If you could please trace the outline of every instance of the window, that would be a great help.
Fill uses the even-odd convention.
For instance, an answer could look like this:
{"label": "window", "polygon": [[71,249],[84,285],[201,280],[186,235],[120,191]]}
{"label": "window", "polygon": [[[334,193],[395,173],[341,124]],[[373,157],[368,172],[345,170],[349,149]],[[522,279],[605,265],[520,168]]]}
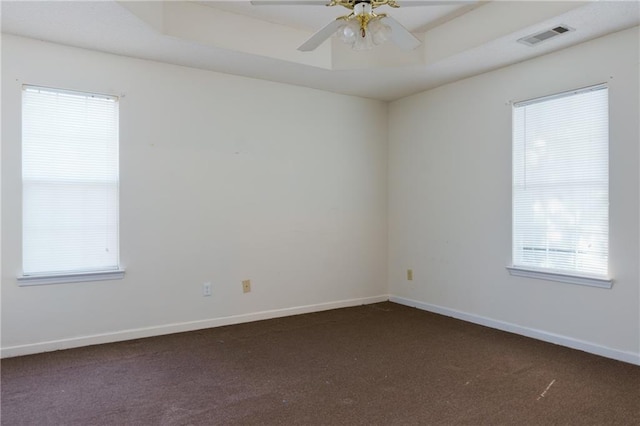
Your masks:
{"label": "window", "polygon": [[513,265],[510,269],[513,274],[606,287],[611,287],[608,277],[608,173],[608,90],[605,84],[513,104]]}
{"label": "window", "polygon": [[123,273],[119,264],[119,176],[118,151],[119,117],[117,97],[30,86],[23,86],[22,99],[22,165],[23,215],[23,276],[18,278],[21,284],[35,284],[121,278]]}

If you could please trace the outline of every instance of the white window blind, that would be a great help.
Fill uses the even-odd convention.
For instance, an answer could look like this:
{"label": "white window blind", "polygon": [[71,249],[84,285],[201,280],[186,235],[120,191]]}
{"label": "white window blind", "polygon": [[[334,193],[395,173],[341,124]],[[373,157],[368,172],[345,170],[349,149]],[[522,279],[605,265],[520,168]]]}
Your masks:
{"label": "white window blind", "polygon": [[513,115],[513,265],[565,272],[569,274],[606,277],[608,273],[608,212],[609,208],[608,125],[608,89],[604,84],[557,95],[514,104]]}
{"label": "white window blind", "polygon": [[119,270],[119,164],[118,160],[119,110],[117,97],[30,86],[23,86],[22,143],[23,225],[23,275],[49,275]]}

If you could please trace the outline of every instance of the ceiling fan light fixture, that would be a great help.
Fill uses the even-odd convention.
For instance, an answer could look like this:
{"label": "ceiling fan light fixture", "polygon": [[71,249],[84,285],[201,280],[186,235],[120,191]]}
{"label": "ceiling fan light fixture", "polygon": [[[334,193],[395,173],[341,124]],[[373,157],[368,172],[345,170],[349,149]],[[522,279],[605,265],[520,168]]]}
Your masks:
{"label": "ceiling fan light fixture", "polygon": [[355,41],[353,45],[352,44],[352,49],[357,51],[370,50],[374,47],[373,38],[370,33],[370,32],[363,28],[361,32],[358,33]]}
{"label": "ceiling fan light fixture", "polygon": [[370,50],[376,45],[382,44],[390,39],[392,28],[381,21],[382,16],[371,14],[366,15],[353,15],[345,19],[344,25],[340,26],[336,33],[341,41],[350,46],[355,50]]}
{"label": "ceiling fan light fixture", "polygon": [[[415,49],[421,44],[420,40],[393,18],[384,14],[377,14],[372,11],[380,6],[399,7],[396,0],[308,0],[300,1],[295,4],[299,4],[335,6],[341,6],[351,10],[349,15],[338,17],[312,35],[308,40],[298,47],[298,51],[307,52],[312,51],[319,47],[324,41],[334,35],[355,50],[368,50],[387,41],[391,41],[403,50],[408,51]],[[252,4],[292,4],[291,0],[271,0],[269,1],[252,1]],[[414,1],[411,5],[428,5],[434,5],[443,3],[434,0]]]}

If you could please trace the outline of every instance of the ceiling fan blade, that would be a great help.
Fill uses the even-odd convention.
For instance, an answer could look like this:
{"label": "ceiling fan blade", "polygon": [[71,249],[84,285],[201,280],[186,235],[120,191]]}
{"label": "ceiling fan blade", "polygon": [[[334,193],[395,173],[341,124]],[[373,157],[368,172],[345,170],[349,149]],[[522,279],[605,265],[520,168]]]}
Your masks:
{"label": "ceiling fan blade", "polygon": [[345,22],[342,18],[338,18],[327,25],[318,31],[310,38],[303,44],[297,49],[300,51],[311,51],[315,49],[319,46],[326,40],[332,36]]}
{"label": "ceiling fan blade", "polygon": [[479,0],[397,0],[396,2],[398,6],[402,8],[406,7],[417,6],[427,6],[450,5],[463,5],[475,3],[478,3]]}
{"label": "ceiling fan blade", "polygon": [[[477,3],[480,0],[396,0],[397,5],[401,7],[420,6],[452,5],[461,4]],[[331,0],[253,0],[249,2],[255,6],[293,5],[301,5],[328,6]]]}
{"label": "ceiling fan blade", "polygon": [[392,41],[402,49],[405,50],[412,50],[419,46],[422,42],[416,38],[416,37],[397,21],[389,16],[384,16],[381,20],[384,24],[388,25],[391,29],[390,40]]}
{"label": "ceiling fan blade", "polygon": [[325,6],[329,4],[330,0],[254,0],[249,3],[255,6],[262,6],[285,5],[306,5],[321,6]]}

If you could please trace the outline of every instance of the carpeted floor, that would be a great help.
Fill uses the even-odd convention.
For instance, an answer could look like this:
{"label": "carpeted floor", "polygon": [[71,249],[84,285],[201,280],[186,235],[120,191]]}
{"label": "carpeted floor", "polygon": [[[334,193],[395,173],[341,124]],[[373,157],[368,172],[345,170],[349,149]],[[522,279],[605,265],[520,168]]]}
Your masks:
{"label": "carpeted floor", "polygon": [[1,421],[3,425],[218,425],[223,424],[324,425],[412,425],[640,425],[640,367],[635,366],[387,302],[383,303],[199,331],[1,360]]}

